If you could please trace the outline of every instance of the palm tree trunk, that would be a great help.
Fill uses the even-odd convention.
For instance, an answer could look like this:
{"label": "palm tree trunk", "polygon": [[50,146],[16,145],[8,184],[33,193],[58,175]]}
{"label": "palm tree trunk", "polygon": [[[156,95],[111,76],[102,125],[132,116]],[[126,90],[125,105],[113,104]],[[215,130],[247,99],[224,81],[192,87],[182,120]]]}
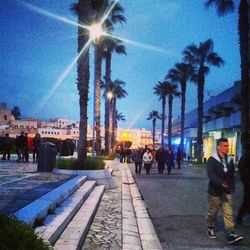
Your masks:
{"label": "palm tree trunk", "polygon": [[94,102],[95,108],[94,114],[95,116],[94,118],[95,122],[96,142],[95,148],[97,155],[100,155],[101,151],[101,105],[101,75],[102,55],[101,48],[100,44],[96,44],[95,49],[95,80],[94,78],[95,87],[94,85],[95,91],[95,104]]}
{"label": "palm tree trunk", "polygon": [[180,145],[183,150],[184,147],[184,141],[185,125],[185,111],[186,95],[186,83],[184,80],[181,84],[181,96],[182,94],[181,99],[181,136]]}
{"label": "palm tree trunk", "polygon": [[155,132],[156,122],[156,118],[153,118],[153,149],[155,149]]}
{"label": "palm tree trunk", "polygon": [[173,96],[171,95],[170,94],[168,98],[169,102],[169,112],[168,127],[168,147],[171,148],[171,142],[172,126],[172,112],[173,100]]}
{"label": "palm tree trunk", "polygon": [[111,74],[111,54],[108,48],[106,56],[106,74],[105,72],[106,77],[106,81],[105,96],[105,153],[108,154],[110,150],[110,129],[110,101],[112,101],[108,99],[107,94],[110,90]]}
{"label": "palm tree trunk", "polygon": [[204,91],[205,79],[203,74],[199,72],[198,75],[198,111],[197,130],[197,157],[198,163],[202,163],[203,153],[203,109]]}
{"label": "palm tree trunk", "polygon": [[250,114],[249,109],[249,98],[250,93],[249,89],[250,79],[250,74],[249,43],[249,18],[248,14],[249,10],[249,6],[246,0],[241,0],[239,7],[239,41],[240,45],[241,65],[241,93],[242,97],[241,108],[241,135],[242,153],[245,153],[246,149],[246,145],[250,142],[249,133],[249,128],[250,123],[249,118]]}
{"label": "palm tree trunk", "polygon": [[116,140],[117,131],[116,120],[116,97],[114,97],[113,100],[112,115],[112,132],[111,143],[112,151],[114,151],[115,144]]}
{"label": "palm tree trunk", "polygon": [[[85,159],[87,155],[87,129],[88,121],[87,110],[88,104],[89,82],[90,75],[89,66],[89,48],[86,48],[85,52],[80,56],[77,62],[77,75],[78,73],[77,81],[77,85],[79,96],[80,113],[79,132],[79,138],[77,150],[78,159],[81,160]],[[82,23],[90,16],[91,12],[91,1],[79,0],[79,5],[81,6],[81,10],[79,13],[78,23]],[[87,33],[82,28],[78,28],[78,54],[80,52],[88,41],[89,38]]]}
{"label": "palm tree trunk", "polygon": [[163,97],[162,100],[162,124],[161,139],[161,147],[164,148],[164,138],[165,122],[165,117],[166,117],[165,113],[166,101],[166,97]]}

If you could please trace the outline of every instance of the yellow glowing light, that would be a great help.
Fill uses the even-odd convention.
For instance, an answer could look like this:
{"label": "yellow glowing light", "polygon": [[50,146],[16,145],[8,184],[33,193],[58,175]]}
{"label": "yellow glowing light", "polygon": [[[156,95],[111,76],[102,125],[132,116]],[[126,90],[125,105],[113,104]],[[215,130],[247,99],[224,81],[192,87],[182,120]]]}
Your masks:
{"label": "yellow glowing light", "polygon": [[113,93],[111,92],[107,92],[107,97],[110,101],[113,97]]}
{"label": "yellow glowing light", "polygon": [[90,39],[94,41],[94,42],[98,40],[98,39],[103,33],[103,31],[100,23],[96,24],[91,25],[88,29],[89,29],[89,35]]}

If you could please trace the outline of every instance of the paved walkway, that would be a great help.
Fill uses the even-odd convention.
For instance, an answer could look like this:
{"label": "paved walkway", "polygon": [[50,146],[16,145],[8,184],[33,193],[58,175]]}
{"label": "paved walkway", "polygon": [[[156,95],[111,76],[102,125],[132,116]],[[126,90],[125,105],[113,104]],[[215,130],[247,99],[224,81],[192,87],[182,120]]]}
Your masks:
{"label": "paved walkway", "polygon": [[31,163],[18,163],[14,160],[9,161],[5,161],[1,160],[0,163],[0,212],[8,215],[12,214],[19,209],[25,206],[50,191],[59,186],[71,178],[73,176],[65,175],[59,175],[48,173],[37,172],[37,164]]}
{"label": "paved walkway", "polygon": [[82,250],[86,250],[95,249],[95,250],[102,249],[122,249],[122,219],[121,196],[121,187],[122,189],[121,176],[122,174],[120,165],[113,165],[113,171],[112,175],[117,186],[117,189],[107,190],[104,194],[97,213],[93,222],[90,229],[84,244]]}

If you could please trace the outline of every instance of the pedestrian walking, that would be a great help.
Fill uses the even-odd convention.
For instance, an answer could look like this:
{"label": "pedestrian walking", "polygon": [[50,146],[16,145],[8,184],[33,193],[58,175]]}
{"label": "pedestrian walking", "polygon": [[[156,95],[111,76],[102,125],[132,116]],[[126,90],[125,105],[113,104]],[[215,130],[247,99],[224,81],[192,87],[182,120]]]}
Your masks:
{"label": "pedestrian walking", "polygon": [[248,212],[250,212],[250,144],[247,144],[245,153],[241,158],[238,164],[238,168],[240,173],[240,175],[243,185],[244,189],[244,193],[243,200],[238,212],[237,218],[237,222],[238,224],[242,224],[244,215]]}
{"label": "pedestrian walking", "polygon": [[3,155],[2,160],[10,160],[10,153],[12,145],[12,139],[10,138],[8,133],[6,133],[4,138],[3,145]]}
{"label": "pedestrian walking", "polygon": [[143,150],[140,148],[138,148],[132,155],[132,160],[134,161],[135,165],[135,173],[137,173],[141,174],[142,163],[143,155]]}
{"label": "pedestrian walking", "polygon": [[153,159],[150,149],[147,149],[145,153],[143,155],[143,159],[144,167],[146,170],[146,174],[150,174],[150,170],[152,165],[152,161]]}
{"label": "pedestrian walking", "polygon": [[178,147],[176,155],[176,160],[178,168],[179,170],[181,167],[181,161],[183,157],[183,152],[181,148],[179,147]]}
{"label": "pedestrian walking", "polygon": [[208,188],[208,203],[207,226],[208,228],[207,233],[210,238],[217,238],[214,230],[217,214],[221,208],[224,221],[226,232],[226,236],[229,244],[233,244],[243,239],[243,237],[235,233],[235,226],[233,218],[232,199],[232,194],[234,190],[234,166],[233,161],[228,159],[229,144],[227,138],[222,138],[217,141],[217,152],[210,157],[207,162],[207,173],[209,181]]}
{"label": "pedestrian walking", "polygon": [[33,143],[33,163],[37,163],[38,162],[38,158],[39,156],[38,151],[41,141],[41,137],[39,133],[36,133],[36,134],[32,141]]}
{"label": "pedestrian walking", "polygon": [[174,168],[174,163],[175,165],[174,158],[174,152],[173,152],[171,147],[170,147],[167,152],[167,158],[166,162],[168,174],[169,176],[171,173],[172,168]]}
{"label": "pedestrian walking", "polygon": [[156,159],[158,167],[158,170],[159,174],[163,174],[163,173],[165,166],[167,158],[166,156],[167,156],[165,151],[163,147],[162,147],[157,151],[156,155]]}
{"label": "pedestrian walking", "polygon": [[16,145],[18,157],[18,160],[16,161],[20,162],[25,160],[25,155],[27,144],[27,139],[24,133],[24,131],[21,131],[20,135],[16,138]]}

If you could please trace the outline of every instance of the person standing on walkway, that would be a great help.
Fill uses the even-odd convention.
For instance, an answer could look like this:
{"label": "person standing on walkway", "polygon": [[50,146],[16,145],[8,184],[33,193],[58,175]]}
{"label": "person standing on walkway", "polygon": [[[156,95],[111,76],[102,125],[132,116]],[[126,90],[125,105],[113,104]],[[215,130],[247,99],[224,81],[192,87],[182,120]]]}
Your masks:
{"label": "person standing on walkway", "polygon": [[146,174],[150,174],[150,170],[152,165],[152,161],[153,159],[150,149],[147,149],[145,153],[143,155],[143,159],[144,167],[146,170]]}
{"label": "person standing on walkway", "polygon": [[238,235],[234,232],[235,226],[233,218],[232,199],[232,194],[234,190],[234,167],[233,160],[229,161],[228,156],[229,146],[227,138],[222,138],[217,141],[217,152],[208,159],[207,164],[207,173],[209,181],[208,188],[208,204],[207,225],[208,229],[207,233],[210,238],[217,238],[214,229],[215,223],[218,212],[221,207],[223,216],[225,228],[227,232],[226,235],[229,244],[235,243],[243,239],[243,236]]}
{"label": "person standing on walkway", "polygon": [[169,176],[171,173],[171,169],[174,168],[174,163],[175,165],[174,158],[174,151],[173,153],[171,146],[168,150],[167,155],[167,160],[166,162],[168,174]]}
{"label": "person standing on walkway", "polygon": [[18,156],[18,160],[16,161],[20,162],[25,160],[25,153],[27,145],[27,139],[24,133],[24,131],[21,131],[20,135],[16,138],[16,144]]}
{"label": "person standing on walkway", "polygon": [[163,171],[165,167],[166,161],[166,153],[163,147],[162,147],[157,151],[156,155],[156,159],[158,167],[158,170],[159,174],[163,174]]}
{"label": "person standing on walkway", "polygon": [[12,139],[10,138],[8,133],[6,133],[5,136],[3,145],[4,147],[2,160],[10,160],[10,153],[12,145]]}
{"label": "person standing on walkway", "polygon": [[183,157],[183,152],[181,148],[182,147],[178,147],[176,155],[176,160],[178,167],[179,170],[181,167],[181,161]]}
{"label": "person standing on walkway", "polygon": [[38,149],[40,145],[41,141],[41,137],[39,133],[36,133],[36,134],[32,141],[33,145],[33,163],[37,163],[38,161],[38,155],[39,157],[38,153]]}
{"label": "person standing on walkway", "polygon": [[240,175],[244,188],[244,195],[243,200],[238,212],[237,218],[237,222],[238,224],[242,224],[243,219],[244,215],[248,212],[250,212],[250,144],[247,144],[246,147],[246,151],[244,155],[241,158],[238,164],[238,168],[240,173]]}
{"label": "person standing on walkway", "polygon": [[143,153],[142,149],[140,148],[138,148],[132,155],[132,160],[134,161],[135,165],[135,173],[137,173],[141,174],[142,163]]}

